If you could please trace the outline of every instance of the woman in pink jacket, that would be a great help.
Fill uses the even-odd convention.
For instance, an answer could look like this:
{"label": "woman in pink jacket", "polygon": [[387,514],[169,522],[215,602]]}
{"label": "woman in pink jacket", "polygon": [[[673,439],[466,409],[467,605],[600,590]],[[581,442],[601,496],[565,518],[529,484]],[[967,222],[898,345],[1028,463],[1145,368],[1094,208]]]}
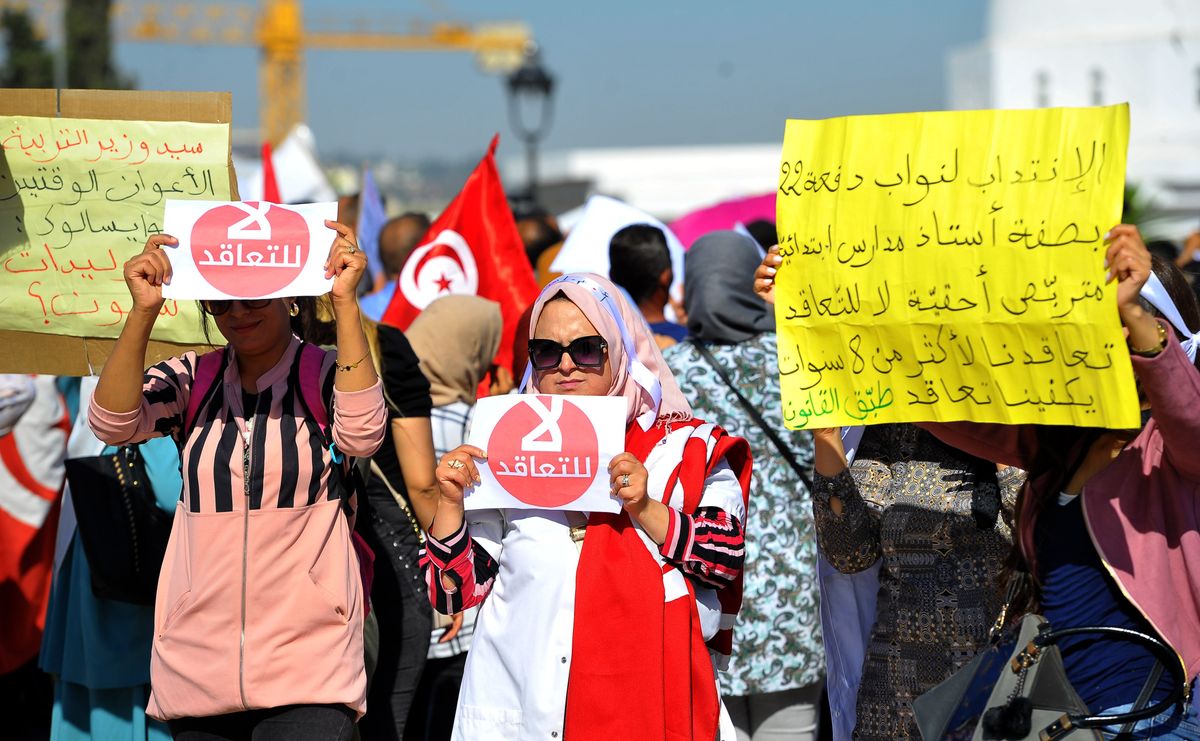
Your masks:
{"label": "woman in pink jacket", "polygon": [[182,451],[183,487],[157,590],[148,715],[168,721],[176,739],[347,739],[366,706],[362,640],[363,594],[359,565],[350,541],[354,502],[342,500],[341,469],[334,461],[330,443],[347,456],[369,456],[380,446],[386,421],[382,394],[361,326],[354,290],[367,264],[350,228],[327,221],[338,233],[330,250],[326,275],[335,277],[331,297],[337,324],[337,352],[326,352],[304,343],[294,334],[299,307],[291,298],[201,302],[205,317],[212,317],[229,346],[203,357],[190,352],[142,371],[148,339],[163,301],[161,287],[172,273],[162,246],[177,243],[170,235],[152,235],[142,253],[124,264],[124,278],[135,303],[100,378],[90,408],[90,425],[101,440],[114,445],[133,444],[157,435],[174,435]]}
{"label": "woman in pink jacket", "polygon": [[[971,423],[943,423],[922,425],[949,444],[976,455],[1026,469],[1030,473],[1019,504],[1016,538],[1026,571],[1033,576],[1028,606],[1038,608],[1055,629],[1112,624],[1158,635],[1173,647],[1189,681],[1200,672],[1200,447],[1200,371],[1195,363],[1200,311],[1182,275],[1170,262],[1152,260],[1135,226],[1119,225],[1111,230],[1106,258],[1110,281],[1116,279],[1117,303],[1147,419],[1140,430],[1106,430],[1033,425],[1013,426]],[[1157,661],[1139,644],[1084,635],[1061,641],[1067,676],[1093,714],[1128,711],[1145,685],[1153,703],[1171,692],[1173,671],[1164,671],[1156,683],[1146,682]],[[1200,739],[1200,728],[1177,707],[1135,727],[1136,739]]]}

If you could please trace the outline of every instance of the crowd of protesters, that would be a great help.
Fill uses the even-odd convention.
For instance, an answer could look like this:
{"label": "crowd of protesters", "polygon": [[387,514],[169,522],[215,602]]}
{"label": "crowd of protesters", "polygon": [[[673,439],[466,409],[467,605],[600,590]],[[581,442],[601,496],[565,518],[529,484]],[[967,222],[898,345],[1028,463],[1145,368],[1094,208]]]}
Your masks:
{"label": "crowd of protesters", "polygon": [[[672,295],[673,273],[665,233],[649,223],[627,225],[596,249],[609,250],[610,274],[551,274],[549,266],[563,237],[552,217],[539,211],[518,219],[529,265],[543,288],[518,331],[529,373],[493,362],[505,339],[499,305],[471,295],[434,300],[405,332],[378,322],[392,299],[399,271],[430,225],[424,214],[406,213],[380,232],[381,266],[368,265],[353,229],[337,222],[326,268],[334,289],[321,298],[204,301],[200,308],[227,343],[210,354],[187,353],[143,370],[143,358],[171,268],[161,249],[172,237],[153,236],[123,272],[135,304],[99,379],[2,378],[0,428],[9,441],[0,486],[64,489],[63,459],[106,455],[138,443],[157,506],[175,520],[153,606],[99,597],[70,501],[88,492],[68,490],[39,516],[50,536],[20,548],[48,555],[49,610],[5,613],[4,684],[57,739],[607,739],[918,739],[913,702],[975,657],[1006,608],[1039,609],[1057,628],[1096,623],[1150,632],[1174,648],[1191,680],[1200,668],[1200,451],[1200,374],[1196,364],[1200,239],[1146,246],[1134,226],[1113,227],[1105,254],[1145,411],[1140,431],[964,424],[883,424],[859,430],[851,445],[840,430],[787,431],[781,419],[773,295],[779,260],[771,225],[705,235],[687,251],[682,296]],[[478,395],[514,392],[611,396],[625,401],[626,447],[606,473],[621,514],[463,509],[486,451],[465,444]],[[1154,656],[1118,642],[1091,639],[1063,648],[1067,677],[1092,712],[1121,712],[1172,693],[1174,672],[1151,672]],[[819,562],[843,574],[878,573],[863,635],[822,601]],[[1134,738],[1200,738],[1200,728],[1184,701],[1133,728]],[[41,671],[53,677],[53,701],[40,705]],[[852,682],[836,668],[855,655]]]}

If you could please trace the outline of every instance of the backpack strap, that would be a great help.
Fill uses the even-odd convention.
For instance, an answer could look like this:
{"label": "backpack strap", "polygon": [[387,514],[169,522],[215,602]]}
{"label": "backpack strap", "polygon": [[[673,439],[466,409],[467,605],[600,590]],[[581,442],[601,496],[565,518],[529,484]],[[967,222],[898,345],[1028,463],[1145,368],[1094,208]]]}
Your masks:
{"label": "backpack strap", "polygon": [[181,442],[186,440],[194,426],[197,414],[208,404],[211,397],[221,385],[217,383],[227,364],[226,348],[198,355],[193,374],[188,404],[184,421],[184,427],[180,436]]}
{"label": "backpack strap", "polygon": [[299,376],[299,384],[300,398],[326,437],[328,442],[332,442],[331,435],[328,430],[330,421],[328,409],[322,391],[322,381],[321,372],[325,357],[325,352],[315,345],[306,342],[300,347]]}
{"label": "backpack strap", "polygon": [[357,495],[363,488],[361,476],[355,465],[355,460],[339,451],[333,439],[329,408],[325,402],[321,374],[325,353],[320,347],[304,342],[298,352],[299,357],[293,366],[294,380],[299,389],[298,398],[307,416],[315,422],[320,429],[324,443],[329,451],[334,465],[331,470],[330,486],[337,486],[343,501],[343,508],[353,521],[357,506]]}

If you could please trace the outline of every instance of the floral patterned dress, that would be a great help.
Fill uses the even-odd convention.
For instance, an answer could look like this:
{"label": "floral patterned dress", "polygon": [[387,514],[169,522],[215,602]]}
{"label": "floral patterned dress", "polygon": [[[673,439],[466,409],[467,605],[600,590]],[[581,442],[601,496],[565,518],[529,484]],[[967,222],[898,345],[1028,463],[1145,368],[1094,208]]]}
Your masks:
{"label": "floral patterned dress", "polygon": [[[823,679],[824,667],[816,571],[816,545],[810,493],[764,432],[744,411],[731,390],[689,341],[665,349],[664,356],[697,416],[722,426],[728,433],[747,439],[753,452],[754,462],[747,523],[743,605],[734,629],[733,653],[728,671],[720,674],[722,694],[739,696],[776,692],[811,685]],[[734,345],[711,344],[706,346],[744,396],[791,447],[794,457],[811,473],[812,443],[810,434],[785,431],[780,412],[776,334],[766,332]]]}

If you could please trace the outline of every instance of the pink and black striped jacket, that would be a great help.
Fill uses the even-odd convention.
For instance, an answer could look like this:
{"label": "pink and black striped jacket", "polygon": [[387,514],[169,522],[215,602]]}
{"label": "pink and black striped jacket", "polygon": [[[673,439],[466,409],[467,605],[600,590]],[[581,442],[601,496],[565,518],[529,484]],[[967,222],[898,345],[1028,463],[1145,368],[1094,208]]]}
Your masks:
{"label": "pink and black striped jacket", "polygon": [[[258,379],[255,409],[245,410],[235,353],[227,351],[228,365],[199,406],[190,430],[185,423],[198,355],[190,352],[154,366],[145,373],[141,407],[128,413],[114,413],[92,403],[88,420],[99,438],[112,445],[130,444],[167,433],[181,438],[183,487],[158,586],[148,714],[161,719],[202,716],[304,703],[343,704],[365,713],[365,679],[362,648],[362,587],[346,515],[330,477],[340,475],[316,420],[309,419],[299,392],[300,339],[294,338],[277,365]],[[352,457],[373,455],[383,439],[386,415],[380,383],[359,392],[334,390],[333,353],[326,353],[321,366],[323,398],[331,402],[332,437],[339,450]]]}

